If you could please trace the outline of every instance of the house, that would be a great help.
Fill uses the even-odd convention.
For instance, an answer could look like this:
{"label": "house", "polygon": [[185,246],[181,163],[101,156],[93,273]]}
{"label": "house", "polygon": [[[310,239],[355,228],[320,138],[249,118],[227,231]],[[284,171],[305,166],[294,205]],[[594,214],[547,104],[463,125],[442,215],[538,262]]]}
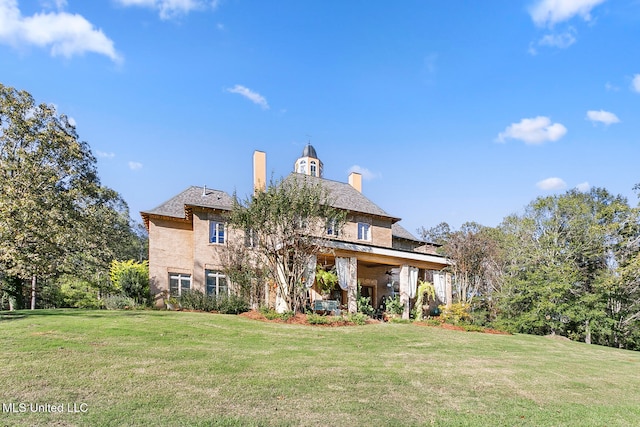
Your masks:
{"label": "house", "polygon": [[[409,299],[415,297],[417,278],[434,282],[439,303],[451,303],[451,278],[441,271],[450,264],[448,260],[436,253],[435,246],[421,241],[400,225],[400,218],[388,213],[365,196],[362,191],[362,176],[351,172],[346,183],[326,179],[322,177],[323,166],[314,147],[308,144],[294,164],[294,172],[286,179],[304,179],[319,183],[328,192],[333,207],[346,211],[346,223],[340,231],[328,225],[326,249],[317,254],[317,263],[326,268],[335,266],[341,279],[341,288],[331,296],[352,311],[356,310],[357,284],[361,286],[361,295],[371,297],[372,304],[376,309],[387,296],[400,295],[406,306],[405,315],[408,316]],[[186,290],[197,290],[218,296],[232,292],[233,285],[223,273],[229,242],[245,240],[244,232],[227,226],[224,215],[232,209],[233,198],[225,192],[204,187],[192,186],[152,210],[140,212],[149,232],[149,263],[152,294],[160,306],[168,294],[178,296]],[[253,160],[254,190],[259,191],[266,189],[266,154],[256,150]],[[320,298],[315,286],[309,290],[309,299],[314,300]],[[266,293],[267,302],[274,303],[274,296]]]}

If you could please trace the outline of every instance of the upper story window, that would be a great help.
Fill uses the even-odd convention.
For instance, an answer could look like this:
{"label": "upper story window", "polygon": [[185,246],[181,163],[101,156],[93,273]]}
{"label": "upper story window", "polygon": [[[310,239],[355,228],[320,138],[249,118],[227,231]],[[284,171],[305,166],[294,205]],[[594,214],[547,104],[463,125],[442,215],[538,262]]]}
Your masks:
{"label": "upper story window", "polygon": [[336,237],[339,235],[339,231],[337,226],[337,222],[335,219],[331,219],[327,221],[327,225],[326,232],[327,235]]}
{"label": "upper story window", "polygon": [[206,270],[206,289],[207,295],[211,295],[217,297],[225,297],[229,295],[229,288],[227,278],[221,271],[213,270]]}
{"label": "upper story window", "polygon": [[310,164],[310,174],[317,177],[318,176],[317,171],[317,164],[315,161],[311,161]]}
{"label": "upper story window", "polygon": [[358,240],[370,241],[371,239],[371,229],[370,231],[371,225],[368,223],[360,222],[359,221],[357,225],[358,231]]}
{"label": "upper story window", "polygon": [[191,289],[191,274],[169,273],[169,285],[170,295],[176,297],[180,296],[185,292]]}
{"label": "upper story window", "polygon": [[300,160],[298,167],[298,173],[306,174],[307,172],[307,164],[306,160]]}
{"label": "upper story window", "polygon": [[225,227],[224,223],[216,221],[210,221],[209,240],[210,243],[219,244],[225,244]]}

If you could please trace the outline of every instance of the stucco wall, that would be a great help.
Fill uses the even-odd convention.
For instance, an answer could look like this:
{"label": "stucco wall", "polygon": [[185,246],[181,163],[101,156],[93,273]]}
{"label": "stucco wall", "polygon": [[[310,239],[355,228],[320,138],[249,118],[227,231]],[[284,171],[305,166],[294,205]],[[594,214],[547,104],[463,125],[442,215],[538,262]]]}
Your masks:
{"label": "stucco wall", "polygon": [[193,244],[191,223],[150,218],[149,223],[149,265],[152,297],[169,290],[169,280],[168,276],[169,272],[192,274],[193,266]]}
{"label": "stucco wall", "polygon": [[[387,220],[364,215],[349,215],[340,235],[338,237],[339,240],[347,241],[357,243],[361,243],[392,248],[392,239],[391,220]],[[365,222],[371,224],[371,240],[369,241],[358,240],[358,222]]]}

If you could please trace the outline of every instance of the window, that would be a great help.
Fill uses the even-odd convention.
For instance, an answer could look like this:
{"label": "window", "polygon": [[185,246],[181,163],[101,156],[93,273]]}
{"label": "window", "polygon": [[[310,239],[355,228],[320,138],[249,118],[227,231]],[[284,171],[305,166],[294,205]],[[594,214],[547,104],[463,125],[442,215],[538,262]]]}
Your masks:
{"label": "window", "polygon": [[306,160],[301,160],[299,163],[298,169],[298,173],[306,174],[307,172],[307,165]]}
{"label": "window", "polygon": [[209,242],[216,244],[224,244],[225,238],[225,230],[224,223],[215,221],[210,221],[210,231]]}
{"label": "window", "polygon": [[317,165],[315,161],[311,161],[310,164],[310,174],[317,177]]}
{"label": "window", "polygon": [[211,295],[216,297],[227,296],[229,295],[229,288],[226,277],[221,271],[213,270],[206,270],[206,289],[207,295]]}
{"label": "window", "polygon": [[362,240],[369,241],[371,240],[370,228],[370,224],[361,222],[358,222],[357,227],[358,225],[358,240]]}
{"label": "window", "polygon": [[176,297],[180,296],[185,292],[191,290],[191,275],[187,274],[175,273],[169,273],[169,285],[170,295]]}
{"label": "window", "polygon": [[326,230],[328,235],[337,237],[339,235],[339,231],[337,226],[337,222],[335,219],[331,219],[327,221],[327,226]]}

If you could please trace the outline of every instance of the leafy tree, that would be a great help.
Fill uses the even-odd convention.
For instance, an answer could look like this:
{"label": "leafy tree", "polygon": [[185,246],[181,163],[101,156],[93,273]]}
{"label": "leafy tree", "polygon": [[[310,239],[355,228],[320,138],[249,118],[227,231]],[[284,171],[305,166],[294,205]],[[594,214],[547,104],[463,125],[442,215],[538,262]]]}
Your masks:
{"label": "leafy tree", "polygon": [[507,217],[500,227],[506,237],[504,241],[505,251],[509,259],[505,268],[505,284],[501,301],[501,316],[503,321],[521,332],[541,334],[558,333],[572,338],[600,344],[610,345],[615,339],[613,308],[621,303],[621,297],[614,294],[620,290],[619,267],[622,258],[621,245],[625,239],[621,232],[625,224],[633,223],[632,212],[625,198],[609,194],[606,190],[596,188],[585,194],[574,190],[562,195],[539,198],[529,205],[522,216]]}
{"label": "leafy tree", "polygon": [[238,229],[253,233],[256,250],[262,258],[272,281],[276,286],[277,298],[283,302],[287,311],[302,311],[305,289],[304,277],[314,256],[326,246],[326,221],[334,220],[337,228],[341,228],[345,220],[345,213],[331,207],[329,196],[318,182],[302,175],[292,175],[287,178],[271,184],[264,192],[256,192],[252,197],[240,202],[236,196],[234,206],[230,215],[230,223]]}
{"label": "leafy tree", "polygon": [[147,304],[150,300],[149,271],[148,261],[137,262],[133,260],[121,261],[114,260],[111,264],[111,268],[109,273],[114,293],[120,292],[129,297],[135,300],[136,304]]}
{"label": "leafy tree", "polygon": [[37,280],[49,280],[66,272],[85,277],[93,275],[99,270],[106,271],[109,261],[117,256],[124,242],[132,238],[127,205],[116,192],[101,185],[97,176],[96,163],[87,143],[79,140],[75,128],[65,114],[58,114],[54,106],[36,103],[30,94],[0,84],[0,270],[5,276],[3,290],[11,295],[11,309],[19,302],[25,281],[31,283],[31,309],[36,307]]}

